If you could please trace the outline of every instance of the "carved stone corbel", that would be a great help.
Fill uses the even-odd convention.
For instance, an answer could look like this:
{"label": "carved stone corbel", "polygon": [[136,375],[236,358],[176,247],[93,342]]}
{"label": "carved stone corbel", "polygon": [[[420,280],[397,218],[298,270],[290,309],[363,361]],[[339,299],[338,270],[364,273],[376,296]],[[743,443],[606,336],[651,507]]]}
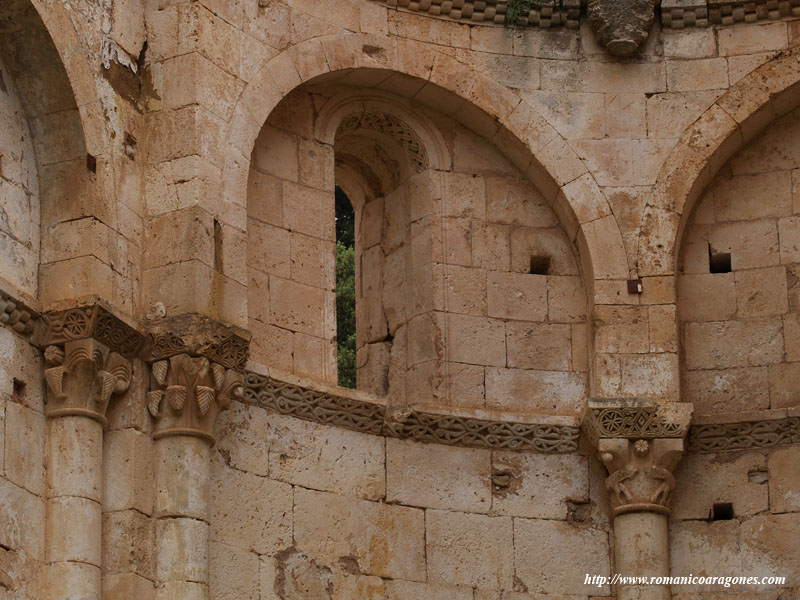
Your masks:
{"label": "carved stone corbel", "polygon": [[243,375],[235,370],[227,368],[204,357],[193,357],[188,354],[178,354],[152,364],[151,391],[147,395],[148,410],[157,421],[153,435],[155,439],[168,436],[185,435],[204,438],[214,443],[213,428],[217,415],[229,406],[233,399],[243,397]]}
{"label": "carved stone corbel", "polygon": [[588,5],[588,22],[595,32],[599,42],[605,47],[610,54],[622,56],[628,56],[635,53],[647,37],[655,15],[655,0],[628,0],[624,3],[617,0],[591,0]]}
{"label": "carved stone corbel", "polygon": [[46,410],[47,417],[70,415],[79,415],[89,417],[107,425],[106,414],[111,395],[127,392],[131,379],[131,365],[129,361],[92,338],[65,342],[63,346],[52,345],[47,347],[45,351],[46,368],[44,374],[49,392]]}

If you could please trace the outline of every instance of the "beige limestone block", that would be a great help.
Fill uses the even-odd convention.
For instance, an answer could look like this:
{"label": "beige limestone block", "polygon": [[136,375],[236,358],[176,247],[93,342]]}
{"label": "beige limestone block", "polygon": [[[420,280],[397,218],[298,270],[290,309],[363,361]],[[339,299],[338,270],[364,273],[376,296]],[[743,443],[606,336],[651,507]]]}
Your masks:
{"label": "beige limestone block", "polygon": [[563,324],[541,324],[518,322],[511,322],[506,324],[508,367],[549,371],[569,371],[571,360],[571,329],[569,325]]}
{"label": "beige limestone block", "polygon": [[714,30],[697,28],[677,30],[673,29],[665,29],[663,33],[664,55],[672,59],[703,58],[713,56],[716,52],[716,39]]}
{"label": "beige limestone block", "polygon": [[386,593],[387,591],[386,600],[406,600],[414,598],[424,598],[427,600],[473,600],[473,592],[470,587],[462,586],[439,585],[397,580],[387,582]]}
{"label": "beige limestone block", "polygon": [[262,272],[286,278],[291,278],[290,234],[286,229],[260,222],[254,219],[248,219],[248,244],[247,263],[249,268]]}
{"label": "beige limestone block", "polygon": [[104,577],[115,574],[134,573],[152,581],[155,576],[155,556],[153,552],[155,545],[155,522],[145,515],[135,510],[124,510],[104,513],[102,517],[102,534],[103,562],[102,566]]}
{"label": "beige limestone block", "polygon": [[735,279],[736,273],[700,273],[682,275],[678,276],[678,314],[681,321],[720,321],[730,319],[735,315],[737,309]]}
{"label": "beige limestone block", "polygon": [[294,337],[293,373],[300,376],[312,378],[325,383],[336,384],[336,343],[331,340],[327,340],[297,332]]}
{"label": "beige limestone block", "polygon": [[512,520],[507,517],[495,517],[446,511],[428,510],[426,514],[426,535],[428,570],[428,579],[430,583],[456,584],[494,589],[508,589],[512,587],[513,565],[508,558],[513,553]]}
{"label": "beige limestone block", "polygon": [[487,280],[488,315],[494,317],[519,319],[531,321],[544,321],[547,317],[547,311],[548,277],[540,275],[532,275],[525,273],[510,273],[488,272]]}
{"label": "beige limestone block", "polygon": [[[690,576],[719,576],[725,574],[735,574],[740,571],[742,558],[739,546],[739,520],[705,522],[701,521],[688,521],[672,520],[670,528],[670,573],[673,577]],[[716,589],[721,591],[729,589],[722,586],[694,585],[680,585],[681,591],[704,591]]]}
{"label": "beige limestone block", "polygon": [[44,559],[45,528],[45,503],[41,498],[11,483],[6,478],[0,478],[0,544],[6,548],[23,551],[34,559],[40,561]]}
{"label": "beige limestone block", "polygon": [[386,600],[386,583],[383,579],[372,576],[363,576],[355,574],[351,574],[348,570],[350,565],[340,560],[339,567],[334,573],[334,587],[332,596],[333,600],[347,600],[351,599],[368,600]]}
{"label": "beige limestone block", "polygon": [[[584,585],[586,573],[606,575],[610,572],[608,535],[604,532],[593,529],[580,528],[568,523],[559,521],[518,519],[514,519],[514,561],[516,576],[529,591],[554,594],[607,593],[609,588]],[[561,560],[566,555],[570,560]]]}
{"label": "beige limestone block", "polygon": [[643,397],[664,400],[678,401],[679,376],[678,357],[675,353],[651,354],[596,354],[594,358],[595,394],[599,396],[632,397]]}
{"label": "beige limestone block", "polygon": [[283,206],[284,226],[290,230],[331,241],[335,240],[334,217],[334,206],[333,189],[322,191],[289,182],[284,181],[282,194],[283,198]]}
{"label": "beige limestone block", "polygon": [[786,271],[783,266],[769,268],[735,271],[736,293],[739,317],[765,317],[775,315],[781,315],[788,312],[788,295],[786,281]]}
{"label": "beige limestone block", "polygon": [[533,414],[579,414],[586,392],[585,378],[581,374],[556,371],[539,371],[516,369],[499,369],[491,368],[486,370],[486,406],[493,409],[523,412]]}
{"label": "beige limestone block", "polygon": [[719,222],[757,220],[769,217],[789,217],[792,212],[792,184],[790,171],[780,171],[768,173],[743,174],[730,177],[718,176],[709,189],[713,197],[715,221]]}
{"label": "beige limestone block", "polygon": [[487,513],[490,506],[490,455],[484,450],[450,447],[437,444],[422,444],[414,441],[387,439],[387,453],[386,475],[387,479],[386,502],[464,512]]}
{"label": "beige limestone block", "polygon": [[447,364],[448,405],[463,408],[483,408],[485,403],[485,367],[452,362]]}
{"label": "beige limestone block", "polygon": [[468,266],[472,265],[471,246],[472,233],[471,226],[471,220],[464,218],[443,218],[443,224],[444,236],[445,258],[448,265],[461,265]]}
{"label": "beige limestone block", "polygon": [[210,446],[208,441],[200,438],[188,436],[169,436],[157,439],[154,444],[156,485],[154,510],[158,516],[190,516],[204,519],[208,517],[210,455]]}
{"label": "beige limestone block", "polygon": [[635,94],[617,93],[605,95],[606,125],[607,136],[613,138],[643,138],[647,136],[646,121],[646,94]]}
{"label": "beige limestone block", "polygon": [[445,175],[443,184],[444,216],[449,217],[466,217],[481,220],[486,217],[486,192],[484,179],[470,174],[460,173],[449,173]]}
{"label": "beige limestone block", "polygon": [[350,556],[356,560],[362,574],[419,581],[425,578],[424,516],[421,510],[349,498],[338,495],[295,488],[294,521],[294,541],[298,550],[311,553],[324,563],[331,564],[342,556]]}
{"label": "beige limestone block", "polygon": [[299,283],[326,289],[335,289],[335,243],[293,232],[290,236],[291,252],[291,279]]}
{"label": "beige limestone block", "polygon": [[326,190],[334,187],[334,164],[333,147],[313,140],[301,139],[299,143],[298,157],[299,161],[299,182],[315,189]]}
{"label": "beige limestone block", "polygon": [[796,216],[779,219],[778,224],[780,243],[780,251],[781,261],[783,264],[800,262],[800,217]]}
{"label": "beige limestone block", "polygon": [[211,541],[209,549],[209,586],[210,596],[216,600],[240,600],[259,597],[259,555],[236,547],[218,543]]}
{"label": "beige limestone block", "polygon": [[248,176],[247,200],[248,222],[252,219],[279,227],[283,226],[282,182],[279,178],[261,173],[254,169],[250,169]]}
{"label": "beige limestone block", "polygon": [[474,266],[496,271],[508,271],[510,267],[510,229],[508,225],[484,223],[474,221],[472,225],[472,262]]}
{"label": "beige limestone block", "polygon": [[779,50],[786,47],[788,43],[788,35],[787,24],[782,22],[764,24],[752,24],[742,27],[725,28],[718,33],[719,43],[719,56],[727,56],[774,50]]}
{"label": "beige limestone block", "polygon": [[750,482],[749,473],[766,469],[765,457],[758,453],[750,453],[729,455],[721,452],[721,454],[689,454],[684,457],[675,474],[676,480],[680,482],[675,491],[673,499],[673,517],[677,519],[708,519],[714,503],[732,503],[735,517],[744,517],[768,510],[768,492],[767,485]]}
{"label": "beige limestone block", "polygon": [[547,289],[548,317],[551,322],[562,323],[580,323],[586,321],[587,302],[580,276],[547,276]]}
{"label": "beige limestone block", "polygon": [[209,525],[205,522],[189,518],[168,518],[156,520],[156,582],[158,586],[167,582],[208,582],[208,559]]}
{"label": "beige limestone block", "polygon": [[211,540],[261,554],[273,552],[290,544],[291,536],[291,518],[292,494],[291,485],[232,469],[214,460],[211,506]]}
{"label": "beige limestone block", "polygon": [[676,314],[676,309],[674,305],[657,305],[649,307],[648,316],[649,324],[650,352],[678,352],[678,334]]}
{"label": "beige limestone block", "polygon": [[373,500],[377,500],[385,496],[384,438],[302,420],[289,416],[270,414],[267,428],[258,433],[267,438],[270,449],[269,458],[270,478],[300,486]]}
{"label": "beige limestone block", "polygon": [[480,268],[472,268],[447,265],[445,269],[445,299],[448,310],[456,313],[483,316],[487,315],[487,300],[486,285],[487,275],[486,271]]}
{"label": "beige limestone block", "polygon": [[130,362],[132,367],[130,387],[127,393],[115,397],[108,407],[106,415],[109,423],[107,433],[104,434],[104,439],[111,431],[132,428],[148,434],[153,430],[153,420],[143,399],[145,395],[150,389],[150,365],[139,360],[134,360]]}
{"label": "beige limestone block", "polygon": [[407,229],[409,223],[408,214],[409,209],[406,194],[407,190],[404,186],[400,186],[385,197],[383,204],[384,208],[382,229],[383,235],[382,241],[384,252],[388,254],[399,248],[405,242]]}
{"label": "beige limestone block", "polygon": [[78,598],[82,600],[102,600],[101,593],[101,572],[99,566],[78,562],[57,562],[44,566],[45,583],[44,600],[61,600],[65,598]]}
{"label": "beige limestone block", "polygon": [[785,342],[786,360],[792,362],[800,361],[800,315],[794,313],[784,314],[784,332]]}
{"label": "beige limestone block", "polygon": [[598,185],[603,186],[623,186],[652,185],[656,180],[660,168],[673,146],[673,142],[665,140],[631,139],[610,139],[586,140],[575,142],[576,151],[591,170]]}
{"label": "beige limestone block", "polygon": [[769,378],[770,400],[771,408],[781,408],[792,407],[800,405],[800,363],[783,363],[769,366]]}
{"label": "beige limestone block", "polygon": [[709,243],[715,253],[731,253],[731,266],[734,271],[753,268],[773,266],[780,263],[780,259],[777,227],[774,221],[761,220],[757,221],[739,222],[720,225],[712,229],[709,234]]}
{"label": "beige limestone block", "polygon": [[486,221],[529,227],[554,227],[558,225],[557,218],[539,191],[528,180],[497,176],[486,178],[487,206]]}
{"label": "beige limestone block", "polygon": [[327,333],[326,318],[327,298],[326,291],[320,288],[312,287],[276,277],[270,277],[270,311],[272,323],[280,327],[318,337],[324,337]]}
{"label": "beige limestone block", "polygon": [[743,366],[756,366],[779,362],[783,357],[784,347],[782,331],[782,320],[778,318],[768,318],[742,322],[736,321],[701,323],[689,323],[685,326],[684,343],[686,366],[690,369],[716,369]]}
{"label": "beige limestone block", "polygon": [[481,365],[505,366],[506,360],[505,328],[502,321],[481,317],[453,314],[447,314],[447,346],[449,354],[448,359],[457,362]]}
{"label": "beige limestone block", "polygon": [[614,63],[558,61],[543,61],[541,74],[542,88],[561,91],[616,93],[620,90],[625,90],[629,93],[654,93],[666,91],[665,73],[663,64],[653,63],[648,64],[642,63],[633,66]]}
{"label": "beige limestone block", "polygon": [[102,471],[103,481],[103,495],[102,499],[104,511],[114,511],[128,509],[135,509],[145,514],[151,514],[153,506],[153,442],[150,435],[134,429],[120,429],[106,432],[103,439],[103,467]]}
{"label": "beige limestone block", "polygon": [[155,598],[158,600],[208,600],[208,586],[197,582],[177,581],[168,581],[157,585]]}
{"label": "beige limestone block", "polygon": [[588,328],[587,324],[573,324],[571,327],[571,334],[572,346],[571,350],[572,358],[572,370],[580,372],[587,372],[589,369],[589,363],[588,359],[589,351]]}
{"label": "beige limestone block", "polygon": [[492,461],[492,471],[495,476],[509,474],[510,482],[508,486],[494,485],[492,491],[492,514],[531,518],[562,520],[567,518],[567,499],[572,498],[586,498],[589,494],[587,458],[576,455],[550,455],[533,453],[495,452]]}
{"label": "beige limestone block", "polygon": [[261,364],[267,364],[280,371],[291,372],[293,368],[294,335],[292,331],[264,323],[263,321],[255,319],[249,319],[249,328],[253,336],[250,347],[250,359]]}
{"label": "beige limestone block", "polygon": [[649,349],[648,309],[644,307],[626,306],[605,306],[601,305],[594,308],[594,322],[596,351],[603,353],[647,353]]}
{"label": "beige limestone block", "polygon": [[[215,437],[217,441],[213,451],[219,454],[227,465],[238,470],[247,472],[262,476],[268,476],[270,440],[265,433],[270,430],[272,414],[261,408],[238,402],[233,402],[230,408],[219,415],[215,425]],[[218,466],[215,459],[214,469]]]}
{"label": "beige limestone block", "polygon": [[16,402],[6,402],[5,417],[5,473],[9,481],[37,495],[43,494],[44,490],[45,419],[44,415]]}
{"label": "beige limestone block", "polygon": [[47,502],[47,524],[46,529],[47,549],[46,562],[61,562],[70,561],[87,563],[99,567],[102,559],[100,543],[101,529],[101,508],[98,502],[84,498],[74,497],[51,498]]}
{"label": "beige limestone block", "polygon": [[800,475],[796,467],[800,458],[800,447],[796,446],[774,449],[768,459],[770,509],[771,513],[800,512]]}
{"label": "beige limestone block", "polygon": [[768,371],[768,367],[744,367],[719,370],[684,371],[682,379],[683,395],[685,401],[694,403],[696,414],[712,414],[730,412],[737,412],[760,409],[767,409],[770,405]]}
{"label": "beige limestone block", "polygon": [[772,515],[756,516],[742,523],[740,539],[743,570],[756,576],[772,576],[781,575],[786,577],[788,582],[796,581],[798,566],[800,562],[800,548],[798,548],[797,540],[800,533],[800,516],[795,512],[781,515]]}
{"label": "beige limestone block", "polygon": [[298,156],[298,141],[297,137],[286,131],[278,129],[269,125],[265,125],[260,131],[253,150],[253,168],[262,173],[275,176],[280,179],[297,182],[299,173]]}
{"label": "beige limestone block", "polygon": [[139,600],[155,600],[155,590],[153,582],[136,574],[130,573],[124,573],[116,575],[104,575],[102,581],[102,597],[106,600],[128,600],[132,598]]}
{"label": "beige limestone block", "polygon": [[707,58],[688,61],[678,60],[668,60],[666,64],[667,86],[670,91],[680,92],[704,90],[723,89],[728,88],[728,66],[725,58]]}

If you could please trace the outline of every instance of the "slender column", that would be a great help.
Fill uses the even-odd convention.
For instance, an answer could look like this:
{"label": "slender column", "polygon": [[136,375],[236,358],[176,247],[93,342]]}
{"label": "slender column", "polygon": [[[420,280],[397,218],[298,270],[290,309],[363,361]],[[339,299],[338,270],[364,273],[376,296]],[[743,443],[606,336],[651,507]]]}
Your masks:
{"label": "slender column", "polygon": [[90,338],[68,342],[63,346],[49,346],[44,353],[49,368],[44,371],[48,390],[46,413],[48,418],[47,433],[46,577],[46,599],[51,600],[65,600],[74,598],[101,600],[101,526],[103,429],[106,424],[106,410],[112,395],[126,391],[130,383],[130,363],[95,340]]}
{"label": "slender column", "polygon": [[[686,435],[691,414],[691,405],[679,403],[660,405],[650,401],[631,399],[616,400],[590,400],[583,426],[609,474],[606,483],[614,519],[616,572],[622,576],[645,577],[670,576],[668,519],[671,513],[669,505],[676,482],[673,473],[684,452]],[[617,584],[617,600],[667,600],[671,598],[670,585]]]}
{"label": "slender column", "polygon": [[243,375],[204,358],[181,354],[152,364],[151,392],[147,395],[148,409],[156,420],[154,431],[156,464],[156,497],[155,501],[156,531],[156,595],[159,600],[204,600],[208,598],[209,567],[208,563],[210,458],[213,442],[213,428],[217,415],[228,406],[234,397],[241,397],[243,390]]}

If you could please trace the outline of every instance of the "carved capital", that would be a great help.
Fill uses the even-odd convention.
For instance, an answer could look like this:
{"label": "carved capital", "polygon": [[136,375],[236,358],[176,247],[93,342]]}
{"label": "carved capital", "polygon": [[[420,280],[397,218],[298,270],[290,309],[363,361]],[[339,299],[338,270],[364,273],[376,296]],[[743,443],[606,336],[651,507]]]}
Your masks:
{"label": "carved capital", "polygon": [[204,357],[194,357],[183,352],[152,364],[151,390],[147,395],[148,410],[156,420],[154,438],[176,435],[186,435],[204,438],[213,443],[213,428],[217,415],[229,406],[234,398],[243,398],[243,375],[235,370],[227,368]]}
{"label": "carved capital", "polygon": [[131,366],[129,361],[94,339],[88,338],[66,342],[63,346],[55,345],[48,346],[45,351],[46,368],[44,374],[48,390],[46,413],[48,417],[71,415],[81,415],[95,419],[106,425],[106,411],[112,395],[127,392],[131,378]]}
{"label": "carved capital", "polygon": [[653,22],[655,13],[655,0],[628,0],[624,2],[617,0],[590,0],[588,7],[588,22],[594,30],[599,41],[613,55],[627,56],[635,53],[647,37],[650,28]]}
{"label": "carved capital", "polygon": [[609,473],[606,483],[614,516],[628,512],[645,511],[670,515],[669,505],[676,482],[673,473],[686,448],[686,439],[693,405],[685,403],[669,403],[663,404],[641,399],[592,399],[584,416],[583,428],[589,441]]}

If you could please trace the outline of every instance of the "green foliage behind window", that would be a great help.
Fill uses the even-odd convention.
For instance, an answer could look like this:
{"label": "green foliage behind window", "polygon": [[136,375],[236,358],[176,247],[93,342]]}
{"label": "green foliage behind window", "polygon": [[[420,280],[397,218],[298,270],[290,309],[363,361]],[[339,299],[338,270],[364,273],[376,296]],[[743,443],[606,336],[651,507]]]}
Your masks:
{"label": "green foliage behind window", "polygon": [[336,297],[338,384],[343,387],[356,388],[356,315],[354,213],[349,199],[337,185],[336,192]]}

